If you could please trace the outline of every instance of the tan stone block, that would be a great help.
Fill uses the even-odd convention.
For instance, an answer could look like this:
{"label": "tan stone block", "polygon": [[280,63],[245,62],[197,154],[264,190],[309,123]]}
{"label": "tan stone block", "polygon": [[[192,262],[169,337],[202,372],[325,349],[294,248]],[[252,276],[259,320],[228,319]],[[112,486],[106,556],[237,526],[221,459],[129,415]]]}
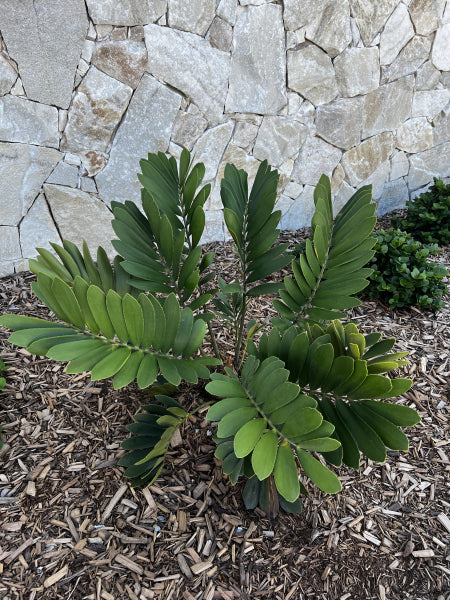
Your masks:
{"label": "tan stone block", "polygon": [[385,132],[367,139],[358,146],[347,151],[342,158],[342,164],[346,173],[348,182],[355,187],[370,176],[376,170],[378,166],[389,158],[394,148],[393,134],[389,132]]}

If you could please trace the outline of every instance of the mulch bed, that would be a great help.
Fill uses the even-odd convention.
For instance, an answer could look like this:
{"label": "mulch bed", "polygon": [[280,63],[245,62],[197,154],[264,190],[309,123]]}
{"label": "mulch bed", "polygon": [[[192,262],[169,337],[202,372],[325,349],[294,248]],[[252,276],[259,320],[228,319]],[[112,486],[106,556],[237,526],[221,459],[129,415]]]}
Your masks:
{"label": "mulch bed", "polygon": [[[301,515],[283,514],[271,522],[258,510],[246,512],[241,499],[242,483],[232,487],[215,459],[210,426],[202,412],[192,417],[171,449],[166,466],[157,481],[148,490],[132,490],[117,465],[126,425],[143,402],[144,393],[134,386],[115,392],[109,382],[91,382],[88,375],[66,375],[62,364],[35,357],[7,343],[7,331],[0,330],[0,355],[9,366],[5,391],[0,398],[5,445],[0,453],[0,597],[4,600],[102,600],[193,600],[274,599],[285,600],[448,600],[450,587],[450,391],[450,306],[447,295],[445,308],[434,314],[415,307],[392,311],[381,303],[367,300],[351,314],[364,333],[377,330],[398,340],[396,348],[409,351],[410,363],[401,373],[414,379],[414,388],[397,401],[418,409],[423,421],[408,431],[411,446],[408,453],[390,452],[384,465],[364,460],[359,472],[346,468],[338,469],[343,492],[329,497],[310,485]],[[31,273],[23,273],[0,279],[0,311],[46,317],[49,311],[30,293]],[[226,277],[234,260],[230,244],[212,244],[220,260],[218,271]],[[184,385],[181,389],[181,400],[188,408],[206,400],[200,386]],[[266,321],[275,314],[267,297],[252,306],[252,315]],[[223,349],[232,346],[227,331],[217,331]],[[437,259],[450,268],[450,248],[446,247]],[[297,244],[303,233],[282,235]]]}

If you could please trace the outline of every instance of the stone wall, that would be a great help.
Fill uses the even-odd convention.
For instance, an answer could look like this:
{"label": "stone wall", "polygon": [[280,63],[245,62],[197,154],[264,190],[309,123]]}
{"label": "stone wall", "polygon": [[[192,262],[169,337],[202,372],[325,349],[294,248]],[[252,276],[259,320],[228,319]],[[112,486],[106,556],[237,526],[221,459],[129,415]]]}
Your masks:
{"label": "stone wall", "polygon": [[450,1],[440,0],[165,0],[0,0],[0,276],[25,268],[36,246],[48,247],[48,241],[86,239],[92,249],[100,244],[111,250],[110,201],[139,200],[138,161],[149,152],[162,151],[178,156],[183,146],[193,151],[197,159],[206,162],[206,180],[213,183],[213,193],[208,201],[205,240],[223,240],[225,236],[218,185],[228,161],[254,174],[264,158],[281,172],[278,207],[282,209],[282,228],[296,229],[309,224],[313,208],[313,187],[323,172],[331,177],[336,209],[360,186],[371,182],[381,213],[404,205],[406,199],[429,184],[435,176],[450,176],[449,106],[450,94]]}

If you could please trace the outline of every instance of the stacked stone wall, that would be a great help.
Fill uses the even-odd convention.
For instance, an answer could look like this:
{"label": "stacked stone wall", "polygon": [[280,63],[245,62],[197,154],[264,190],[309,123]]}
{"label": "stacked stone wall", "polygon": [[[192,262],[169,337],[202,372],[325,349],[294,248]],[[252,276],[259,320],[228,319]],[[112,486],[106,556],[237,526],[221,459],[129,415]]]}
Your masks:
{"label": "stacked stone wall", "polygon": [[140,200],[139,160],[149,152],[163,151],[178,156],[184,146],[206,165],[206,178],[214,187],[206,206],[205,241],[226,239],[218,184],[229,161],[253,175],[264,158],[281,172],[278,201],[284,230],[308,226],[313,209],[313,188],[322,173],[330,175],[336,211],[359,186],[371,183],[380,214],[405,205],[406,200],[428,186],[435,176],[450,176],[450,1],[440,0],[151,0],[0,0],[0,276],[27,268],[27,259],[35,255],[34,248],[67,238],[77,242],[85,238],[92,249],[101,244],[111,251],[110,201]]}

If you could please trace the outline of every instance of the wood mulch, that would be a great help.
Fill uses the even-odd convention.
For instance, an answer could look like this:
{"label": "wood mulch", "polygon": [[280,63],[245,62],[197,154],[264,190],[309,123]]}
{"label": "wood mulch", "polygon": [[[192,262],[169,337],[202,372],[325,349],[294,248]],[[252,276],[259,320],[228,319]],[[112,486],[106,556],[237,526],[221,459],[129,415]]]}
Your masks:
{"label": "wood mulch", "polygon": [[[232,600],[238,598],[280,600],[448,600],[450,596],[450,387],[450,303],[447,295],[445,308],[434,314],[415,307],[392,311],[378,302],[366,301],[352,315],[364,332],[379,330],[387,337],[397,337],[396,349],[409,351],[410,363],[401,373],[414,379],[414,387],[397,401],[418,409],[423,421],[408,431],[411,446],[408,453],[390,452],[384,465],[363,460],[359,472],[344,467],[338,470],[344,489],[335,496],[325,495],[310,485],[301,515],[281,515],[271,522],[258,510],[246,512],[241,499],[242,482],[232,487],[214,457],[210,426],[202,412],[192,417],[172,446],[166,466],[157,481],[148,490],[132,490],[117,464],[125,428],[143,400],[144,393],[134,386],[115,392],[109,382],[91,382],[87,375],[66,375],[62,364],[35,357],[7,343],[7,331],[0,330],[0,355],[9,366],[5,391],[0,398],[5,445],[0,453],[0,599],[5,600],[148,600]],[[31,273],[24,273],[0,279],[0,311],[46,317],[49,313],[30,292]],[[234,260],[228,243],[213,245],[220,262],[218,271],[226,277]],[[206,399],[200,386],[181,386],[181,400],[188,408]],[[252,305],[251,314],[267,321],[274,313],[269,298]],[[222,349],[232,348],[228,332],[217,329]],[[446,247],[437,259],[450,268],[450,248]],[[295,243],[301,239],[301,232],[283,237]]]}

